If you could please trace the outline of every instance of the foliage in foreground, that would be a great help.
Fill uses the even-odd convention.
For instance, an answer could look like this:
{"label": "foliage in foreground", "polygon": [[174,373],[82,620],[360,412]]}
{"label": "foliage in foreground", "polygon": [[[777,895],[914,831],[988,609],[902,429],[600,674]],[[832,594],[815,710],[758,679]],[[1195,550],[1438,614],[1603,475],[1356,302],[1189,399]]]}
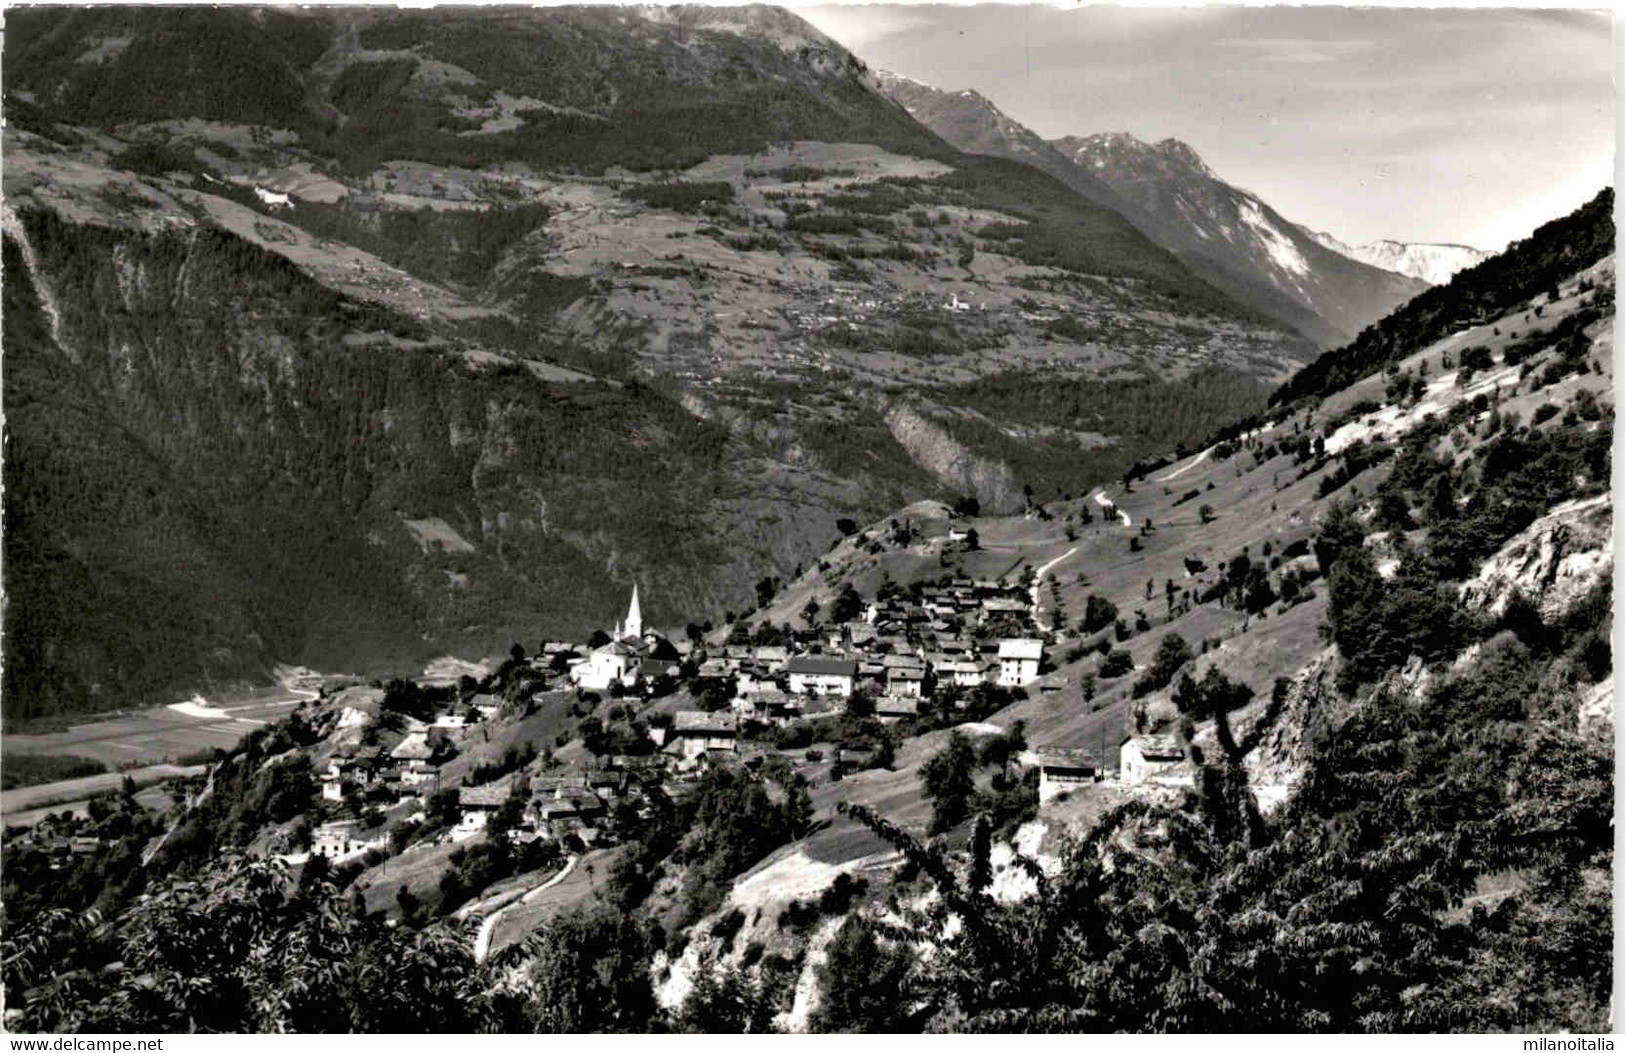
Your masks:
{"label": "foliage in foreground", "polygon": [[[941,898],[896,926],[873,923],[886,942],[858,958],[871,963],[888,947],[922,947],[905,986],[892,976],[883,983],[909,1000],[898,1007],[932,1030],[971,1031],[1555,1031],[1605,1028],[1611,979],[1612,744],[1575,733],[1572,707],[1551,698],[1506,705],[1497,690],[1509,665],[1532,665],[1521,643],[1504,641],[1482,660],[1421,698],[1380,686],[1342,724],[1321,728],[1314,765],[1294,796],[1270,822],[1260,818],[1240,759],[1258,740],[1257,726],[1237,744],[1222,708],[1216,712],[1222,749],[1181,807],[1136,802],[1120,807],[1067,850],[1060,873],[1050,876],[1018,857],[1038,892],[1013,904],[992,897],[987,826],[979,823],[968,872],[962,874],[939,843],[925,844],[863,808],[848,811],[895,846],[933,883]],[[825,1026],[857,1030],[896,1023],[863,1011],[883,971],[865,967],[831,977],[830,1005],[859,1007]],[[1526,889],[1519,895],[1475,898],[1485,878]]]}

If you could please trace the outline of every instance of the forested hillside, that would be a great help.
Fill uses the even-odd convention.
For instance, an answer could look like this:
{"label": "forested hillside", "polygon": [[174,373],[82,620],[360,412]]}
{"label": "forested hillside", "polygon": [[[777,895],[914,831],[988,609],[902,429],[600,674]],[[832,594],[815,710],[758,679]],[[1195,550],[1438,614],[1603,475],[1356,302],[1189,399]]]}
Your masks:
{"label": "forested hillside", "polygon": [[1377,372],[1415,348],[1438,339],[1463,326],[1494,316],[1514,304],[1550,290],[1554,282],[1589,266],[1614,251],[1614,189],[1605,187],[1593,200],[1574,213],[1542,225],[1527,238],[1512,244],[1506,251],[1457,274],[1449,283],[1426,291],[1362,333],[1351,345],[1324,354],[1304,367],[1271,396],[1271,404],[1287,404],[1304,397],[1330,394]]}
{"label": "forested hillside", "polygon": [[[426,660],[449,645],[498,650],[516,635],[556,635],[607,620],[624,592],[605,569],[612,559],[637,567],[655,617],[676,619],[726,603],[774,559],[804,559],[822,546],[849,500],[886,508],[908,494],[891,478],[865,486],[809,479],[793,507],[830,500],[828,517],[783,530],[784,497],[748,483],[763,467],[760,448],[696,417],[644,384],[549,379],[511,360],[468,361],[466,344],[446,341],[419,324],[330,292],[281,259],[213,228],[148,235],[65,223],[46,211],[22,214],[32,261],[7,233],[7,363],[18,384],[7,385],[7,583],[14,602],[7,643],[19,660],[5,687],[7,713],[17,717],[102,707],[195,684],[259,680],[289,656],[326,668],[363,669]],[[730,522],[728,547],[700,523]],[[930,486],[917,471],[906,485]]]}

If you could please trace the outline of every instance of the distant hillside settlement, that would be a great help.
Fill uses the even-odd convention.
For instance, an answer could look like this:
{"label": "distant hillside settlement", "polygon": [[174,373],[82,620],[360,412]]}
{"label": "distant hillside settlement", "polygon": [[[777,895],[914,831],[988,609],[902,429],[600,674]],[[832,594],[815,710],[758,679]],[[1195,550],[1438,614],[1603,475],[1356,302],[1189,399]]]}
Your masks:
{"label": "distant hillside settlement", "polygon": [[[848,586],[823,624],[748,632],[742,620],[722,644],[708,647],[702,637],[675,641],[644,625],[636,586],[623,623],[585,643],[549,641],[535,657],[508,662],[506,684],[524,685],[504,698],[483,691],[471,678],[423,677],[391,688],[441,700],[398,722],[382,688],[350,687],[330,697],[340,714],[333,752],[319,775],[324,800],[337,804],[356,798],[386,809],[422,807],[404,818],[421,824],[438,808],[443,841],[464,841],[480,833],[518,790],[522,798],[505,830],[515,842],[548,841],[576,852],[612,839],[617,807],[648,808],[643,787],[659,786],[669,797],[680,797],[715,763],[758,769],[769,753],[764,736],[803,722],[842,717],[876,718],[885,725],[941,707],[964,709],[976,689],[1020,690],[1037,679],[1046,659],[1026,583],[957,578],[904,590],[889,585],[867,602]],[[566,774],[527,776],[535,750],[507,758],[495,780],[475,785],[488,770],[449,772],[461,743],[485,721],[516,716],[538,697],[577,698],[573,711],[590,712],[605,695],[629,702],[680,696],[704,708],[661,712],[652,705],[641,723],[647,742],[603,739],[586,745],[597,758]],[[390,847],[386,830],[347,819],[327,823],[280,846],[291,860],[315,853],[337,863]],[[872,758],[875,751],[858,746],[832,761],[855,767]],[[374,727],[383,713],[393,732]],[[1031,755],[1028,762],[1044,767],[1042,755]],[[1098,758],[1088,771],[1105,773]]]}

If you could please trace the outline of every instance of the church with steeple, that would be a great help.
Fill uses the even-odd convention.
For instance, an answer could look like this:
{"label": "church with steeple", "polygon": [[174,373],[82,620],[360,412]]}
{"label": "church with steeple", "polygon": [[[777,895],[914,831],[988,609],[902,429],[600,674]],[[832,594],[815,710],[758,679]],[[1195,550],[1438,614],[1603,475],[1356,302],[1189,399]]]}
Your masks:
{"label": "church with steeple", "polygon": [[617,623],[610,642],[593,650],[587,660],[574,667],[573,674],[580,687],[593,690],[607,690],[616,680],[629,687],[636,681],[641,660],[646,647],[638,591],[635,582],[625,620]]}
{"label": "church with steeple", "polygon": [[629,640],[642,641],[643,630],[637,586],[634,582],[629,608],[624,623],[618,623],[615,631],[612,635],[612,641]]}

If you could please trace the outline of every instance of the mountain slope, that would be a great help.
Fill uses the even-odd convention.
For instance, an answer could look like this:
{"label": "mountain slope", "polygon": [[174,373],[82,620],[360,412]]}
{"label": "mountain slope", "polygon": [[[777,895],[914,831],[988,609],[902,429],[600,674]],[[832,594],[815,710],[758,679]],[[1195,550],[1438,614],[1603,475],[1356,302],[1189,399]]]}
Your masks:
{"label": "mountain slope", "polygon": [[947,92],[890,72],[876,71],[873,83],[950,144],[968,153],[1003,157],[1028,163],[1052,175],[1092,202],[1119,212],[1159,245],[1175,253],[1206,280],[1235,298],[1291,325],[1324,345],[1348,340],[1363,326],[1426,286],[1357,264],[1315,245],[1255,199],[1219,182],[1192,149],[1179,142],[1151,148],[1126,135],[1047,141],[1000,111],[992,102],[974,91]]}
{"label": "mountain slope", "polygon": [[6,42],[8,90],[47,100],[74,124],[202,119],[290,128],[309,147],[335,156],[355,172],[395,158],[458,164],[516,161],[568,165],[596,171],[615,163],[642,170],[686,166],[717,152],[751,152],[786,139],[858,139],[934,157],[949,153],[942,143],[863,86],[861,62],[807,24],[779,10],[759,6],[736,9],[576,7],[531,11],[510,8],[480,13],[356,8],[233,10],[103,8],[78,12],[20,11]]}
{"label": "mountain slope", "polygon": [[1511,244],[1506,251],[1456,275],[1448,284],[1430,289],[1364,332],[1350,345],[1325,353],[1285,384],[1272,396],[1271,403],[1286,403],[1309,395],[1320,395],[1346,387],[1355,380],[1379,371],[1409,348],[1439,338],[1462,326],[1475,324],[1515,303],[1552,291],[1556,281],[1593,264],[1614,251],[1613,190],[1605,187],[1593,200],[1571,214],[1541,225],[1530,237]]}
{"label": "mountain slope", "polygon": [[[845,518],[870,518],[919,498],[970,496],[999,511],[1022,507],[1024,484],[1082,490],[1171,441],[1193,441],[1214,416],[1251,409],[1311,351],[1306,342],[1202,281],[1122,218],[1027,165],[959,154],[866,84],[860,62],[793,16],[775,9],[293,10],[20,10],[7,36],[6,223],[8,364],[32,382],[7,388],[7,629],[31,671],[6,678],[7,714],[93,708],[261,676],[278,661],[375,672],[446,652],[480,658],[520,637],[587,636],[639,581],[651,623],[674,626],[748,608],[756,581],[814,563]],[[1135,411],[1054,423],[1016,407],[981,414],[975,380],[1009,374],[1131,386]],[[1217,377],[1200,414],[1158,415],[1157,406]]]}
{"label": "mountain slope", "polygon": [[1094,204],[1126,214],[1137,226],[1151,217],[1134,214],[1137,208],[1090,172],[1080,170],[1033,131],[1008,117],[987,98],[972,90],[946,92],[891,72],[878,70],[871,75],[876,88],[901,105],[912,117],[964,153],[1001,157],[1029,164],[1055,177]]}
{"label": "mountain slope", "polygon": [[1149,145],[1126,133],[1061,138],[1053,144],[1067,157],[1179,233],[1181,240],[1175,250],[1189,258],[1201,258],[1239,280],[1256,275],[1276,292],[1324,321],[1323,338],[1346,340],[1370,323],[1426,288],[1424,283],[1355,261],[1314,241],[1255,196],[1221,181],[1188,145],[1173,139]]}
{"label": "mountain slope", "polygon": [[1433,285],[1445,284],[1457,273],[1490,258],[1493,254],[1467,246],[1451,244],[1409,243],[1383,239],[1358,246],[1349,246],[1328,233],[1312,231],[1299,226],[1305,233],[1321,245],[1350,258],[1380,268],[1413,277]]}
{"label": "mountain slope", "polygon": [[[455,1025],[468,1030],[986,1030],[1593,1031],[1608,1026],[1614,833],[1611,490],[1614,258],[1596,254],[1607,200],[1480,267],[1513,282],[1542,267],[1533,294],[1476,284],[1483,315],[1455,333],[1395,332],[1389,371],[1342,381],[1175,462],[1171,451],[1106,491],[1043,502],[1022,515],[952,516],[941,501],[915,501],[852,530],[747,617],[714,634],[702,666],[723,667],[722,636],[762,664],[785,661],[786,623],[851,628],[851,646],[879,666],[997,646],[1009,626],[1046,644],[1041,673],[1021,689],[939,687],[885,724],[858,709],[761,724],[764,695],[718,698],[718,676],[693,676],[659,699],[545,690],[549,676],[517,654],[476,685],[503,702],[485,720],[435,733],[442,794],[371,813],[372,849],[298,874],[261,862],[352,807],[324,799],[316,773],[403,742],[402,717],[460,713],[453,689],[331,688],[212,767],[203,793],[155,819],[130,810],[54,826],[103,843],[68,855],[7,829],[6,901],[23,903],[5,997],[21,1030],[172,1029],[342,1031]],[[7,217],[6,267],[45,279],[7,287],[8,337],[30,341],[30,390],[79,365],[87,387],[127,381],[80,354],[87,312],[62,293],[161,294],[191,320],[219,293],[220,236],[193,229],[198,265],[167,275],[128,228],[113,273],[67,283],[74,241],[40,216]],[[646,732],[731,703],[745,742],[710,750],[694,780],[673,781]],[[503,833],[601,777],[616,806],[600,811],[588,851],[579,818],[511,846]],[[137,960],[184,921],[203,946],[233,949],[206,961],[173,946],[173,997],[151,999],[151,976],[106,965]],[[305,288],[272,262],[233,307],[267,317]],[[316,947],[333,966],[323,988],[276,967]],[[1154,734],[1168,766],[1148,774],[1119,743]],[[1060,421],[1084,412],[1093,393],[1040,392]],[[194,339],[169,364],[211,369],[213,347]],[[450,828],[502,799],[510,802],[456,845]],[[94,906],[112,925],[62,926],[57,912]],[[506,901],[515,906],[477,939],[467,918]],[[1000,598],[987,623],[957,600]],[[382,319],[342,308],[329,313],[366,328]],[[48,982],[71,963],[75,999]],[[115,338],[139,328],[109,309]],[[317,353],[289,338],[296,367]],[[369,980],[391,968],[387,999]],[[220,986],[268,997],[216,998]],[[291,893],[244,898],[245,886]]]}

